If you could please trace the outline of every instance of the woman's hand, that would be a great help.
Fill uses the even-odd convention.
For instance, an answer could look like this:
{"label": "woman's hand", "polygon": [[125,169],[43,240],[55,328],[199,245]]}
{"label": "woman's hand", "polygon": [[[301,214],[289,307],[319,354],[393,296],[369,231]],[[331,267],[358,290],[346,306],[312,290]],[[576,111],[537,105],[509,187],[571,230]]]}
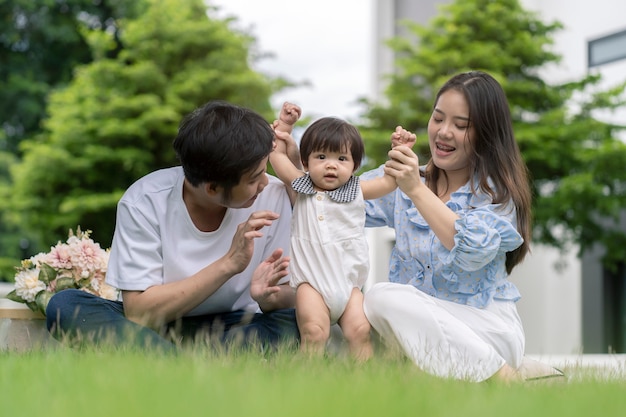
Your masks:
{"label": "woman's hand", "polygon": [[421,180],[419,169],[419,160],[417,155],[408,146],[397,146],[388,152],[389,159],[386,163],[384,169],[385,173],[395,178],[397,185],[405,194],[409,194],[412,190],[424,185]]}

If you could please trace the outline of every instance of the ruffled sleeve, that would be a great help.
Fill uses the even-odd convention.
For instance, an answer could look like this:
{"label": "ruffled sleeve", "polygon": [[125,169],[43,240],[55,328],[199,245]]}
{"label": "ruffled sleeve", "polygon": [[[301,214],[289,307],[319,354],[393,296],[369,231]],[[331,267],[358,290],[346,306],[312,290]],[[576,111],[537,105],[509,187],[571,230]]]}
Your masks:
{"label": "ruffled sleeve", "polygon": [[516,217],[514,207],[498,204],[491,204],[482,207],[470,210],[464,214],[460,213],[461,218],[456,221],[455,228],[457,232],[454,239],[455,244],[451,251],[441,259],[444,265],[453,264],[467,271],[475,271],[483,268],[501,254],[515,250],[523,243],[523,239],[516,229]]}

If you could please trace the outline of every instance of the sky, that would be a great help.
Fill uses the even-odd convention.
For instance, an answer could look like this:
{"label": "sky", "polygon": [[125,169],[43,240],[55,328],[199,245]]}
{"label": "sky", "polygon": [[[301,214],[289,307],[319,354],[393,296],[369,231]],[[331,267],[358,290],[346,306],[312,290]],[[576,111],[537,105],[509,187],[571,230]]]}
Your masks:
{"label": "sky", "polygon": [[308,86],[290,89],[275,95],[272,100],[273,106],[278,110],[284,101],[290,101],[301,106],[304,115],[313,119],[324,116],[333,116],[355,121],[362,109],[356,102],[360,97],[369,96],[372,89],[371,69],[372,21],[372,5],[370,0],[337,0],[293,1],[270,0],[209,0],[209,3],[220,8],[217,16],[221,18],[229,16],[237,18],[236,27],[250,33],[256,38],[259,49],[264,53],[271,53],[273,57],[264,59],[255,66],[256,70],[272,75],[280,75],[294,81],[306,81]]}

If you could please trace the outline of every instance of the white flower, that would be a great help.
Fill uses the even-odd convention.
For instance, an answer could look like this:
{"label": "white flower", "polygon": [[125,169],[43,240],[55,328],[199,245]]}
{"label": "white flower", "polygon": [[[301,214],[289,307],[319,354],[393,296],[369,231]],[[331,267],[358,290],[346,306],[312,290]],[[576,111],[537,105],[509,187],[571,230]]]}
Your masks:
{"label": "white flower", "polygon": [[37,294],[41,291],[46,289],[46,284],[38,279],[39,269],[26,269],[18,272],[15,277],[15,282],[16,294],[27,302],[34,302]]}
{"label": "white flower", "polygon": [[43,253],[37,253],[39,254],[33,256],[29,259],[24,261],[21,263],[28,262],[28,267],[32,266],[39,267],[41,264],[50,262],[49,261],[49,253],[45,253],[41,252]]}
{"label": "white flower", "polygon": [[104,283],[103,282],[100,286],[99,290],[98,290],[100,297],[110,300],[117,300],[118,298],[118,291],[116,288]]}

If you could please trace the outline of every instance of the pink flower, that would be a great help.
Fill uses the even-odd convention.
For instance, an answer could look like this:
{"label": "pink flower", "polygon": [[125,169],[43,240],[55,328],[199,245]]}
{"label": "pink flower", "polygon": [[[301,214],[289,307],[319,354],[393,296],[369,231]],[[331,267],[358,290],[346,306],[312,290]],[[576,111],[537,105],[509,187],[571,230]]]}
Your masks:
{"label": "pink flower", "polygon": [[102,260],[105,252],[98,244],[87,238],[79,239],[74,236],[68,239],[68,250],[70,255],[72,268],[73,267],[79,276],[77,278],[82,279],[90,277],[94,272],[102,268],[103,264]]}
{"label": "pink flower", "polygon": [[72,263],[71,254],[67,244],[63,244],[59,242],[56,246],[52,247],[50,252],[47,256],[45,262],[55,269],[72,269]]}

